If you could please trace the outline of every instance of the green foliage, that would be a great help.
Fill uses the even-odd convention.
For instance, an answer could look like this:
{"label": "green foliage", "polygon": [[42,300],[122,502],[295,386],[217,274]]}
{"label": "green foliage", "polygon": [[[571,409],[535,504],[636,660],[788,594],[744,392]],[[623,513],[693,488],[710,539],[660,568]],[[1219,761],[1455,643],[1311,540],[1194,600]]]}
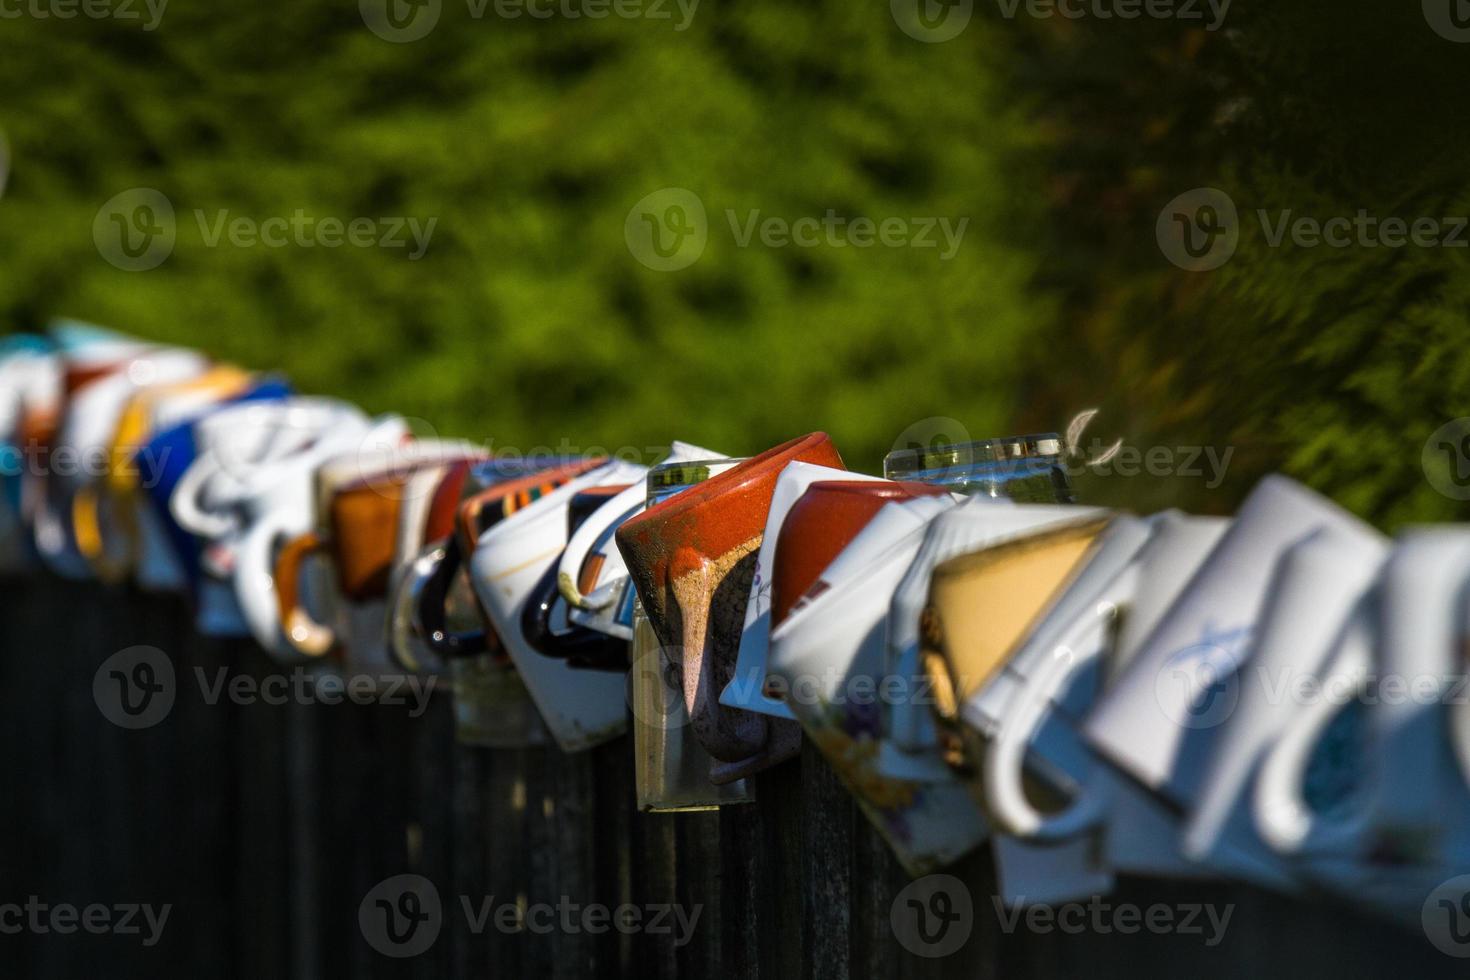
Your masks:
{"label": "green foliage", "polygon": [[[171,6],[154,33],[110,23],[14,21],[0,39],[0,85],[22,95],[0,113],[16,157],[10,189],[0,206],[0,308],[18,328],[63,313],[290,373],[303,387],[429,420],[438,431],[511,446],[660,446],[677,437],[739,454],[815,428],[828,429],[856,467],[872,469],[907,425],[932,414],[955,417],[979,437],[1010,426],[1024,341],[1049,315],[1047,298],[1028,286],[1040,260],[1011,243],[1016,226],[1040,221],[1039,197],[1020,193],[1008,154],[1028,133],[987,66],[987,32],[976,28],[946,45],[919,44],[896,29],[885,4],[701,6],[685,32],[669,21],[609,19],[473,19],[459,0],[446,0],[438,28],[418,43],[389,44],[367,31],[354,3]],[[429,251],[415,263],[400,248],[207,248],[193,210],[237,216],[437,217]],[[737,246],[724,212],[770,216],[969,217],[959,254],[943,262],[935,249]],[[95,212],[115,193],[137,185],[162,190],[177,211],[178,244],[161,268],[124,273],[101,260],[90,236]],[[690,269],[658,273],[636,262],[624,242],[624,219],[637,200],[666,185],[694,190],[709,211],[709,247]]]}
{"label": "green foliage", "polygon": [[[1275,227],[1286,210],[1296,217],[1438,218],[1470,215],[1470,173],[1466,169],[1465,49],[1432,32],[1419,5],[1305,0],[1289,4],[1235,3],[1223,32],[1180,32],[1173,23],[1015,23],[1006,70],[1010,86],[1036,92],[1031,107],[1045,138],[1034,153],[1036,171],[1046,174],[1051,211],[1042,248],[1054,259],[1037,285],[1061,298],[1061,312],[1044,333],[1070,356],[1037,365],[1043,383],[1033,404],[1043,417],[1081,400],[1104,406],[1098,422],[1142,445],[1210,445],[1234,449],[1228,480],[1217,493],[1192,480],[1093,480],[1093,497],[1146,507],[1170,504],[1224,512],[1266,471],[1286,470],[1381,524],[1462,518],[1465,505],[1437,493],[1427,480],[1420,454],[1432,433],[1449,420],[1470,414],[1468,231],[1453,248],[1271,244],[1258,211]],[[1234,257],[1212,273],[1179,271],[1163,259],[1153,231],[1160,210],[1176,195],[1202,185],[1223,189],[1239,208],[1241,235]]]}
{"label": "green foliage", "polygon": [[[816,427],[831,430],[855,467],[872,469],[906,425],[929,416],[955,417],[974,435],[1059,429],[1081,408],[1103,407],[1088,436],[1124,436],[1135,446],[1209,446],[1233,452],[1223,486],[1188,477],[1084,477],[1083,496],[1138,507],[1229,511],[1262,472],[1284,468],[1380,522],[1454,518],[1462,509],[1429,486],[1419,459],[1426,437],[1444,421],[1470,413],[1466,249],[1270,246],[1255,215],[1446,217],[1467,214],[1465,49],[1434,34],[1416,3],[1238,0],[1217,33],[1167,20],[1007,19],[985,2],[955,40],[925,45],[898,31],[885,3],[699,5],[687,31],[665,20],[470,17],[461,0],[446,0],[438,28],[418,43],[389,44],[367,30],[353,2],[199,6],[178,2],[152,33],[118,22],[16,20],[0,33],[0,82],[12,96],[0,113],[15,155],[11,183],[0,205],[0,315],[17,329],[67,314],[289,373],[304,387],[430,420],[439,431],[512,446],[649,447],[680,437],[739,454]],[[206,248],[194,213],[437,218],[428,253],[412,262],[401,248]],[[948,263],[932,249],[738,246],[725,214],[820,218],[830,209],[843,216],[969,218],[961,249]],[[101,260],[91,238],[94,215],[113,194],[136,185],[161,189],[178,210],[178,246],[158,270],[129,274]],[[1243,232],[1236,256],[1215,272],[1183,272],[1164,260],[1153,232],[1161,207],[1183,190],[1220,187],[1237,203]],[[636,262],[622,237],[634,202],[665,186],[696,192],[709,214],[709,246],[691,268],[659,273]]]}

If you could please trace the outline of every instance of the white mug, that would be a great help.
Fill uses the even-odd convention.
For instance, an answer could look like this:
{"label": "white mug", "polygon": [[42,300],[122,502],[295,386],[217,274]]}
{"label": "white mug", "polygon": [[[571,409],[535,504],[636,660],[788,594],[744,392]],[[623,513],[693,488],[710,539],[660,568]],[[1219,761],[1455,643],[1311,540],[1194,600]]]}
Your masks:
{"label": "white mug", "polygon": [[[1107,515],[1103,508],[1045,504],[1013,504],[1001,498],[971,497],[932,522],[926,530],[923,543],[892,594],[887,624],[887,674],[907,681],[914,690],[926,687],[920,649],[920,619],[929,599],[931,573],[936,565],[946,560],[1065,523],[1088,521]],[[879,768],[886,773],[899,778],[948,781],[954,774],[939,752],[939,733],[935,723],[932,706],[910,697],[884,703],[884,740],[880,751]]]}
{"label": "white mug", "polygon": [[[201,420],[195,427],[196,457],[181,478],[170,500],[170,510],[179,525],[205,539],[220,538],[241,527],[236,509],[250,497],[259,495],[285,476],[282,464],[308,468],[359,447],[373,431],[371,422],[361,410],[342,400],[300,395],[280,402],[252,402],[228,407]],[[385,422],[400,439],[407,429],[401,421],[389,417]]]}
{"label": "white mug", "polygon": [[[1096,764],[1078,740],[1073,726],[1090,705],[1101,682],[1102,664],[1119,608],[1125,606],[1137,581],[1137,567],[1160,528],[1182,517],[1175,512],[1144,519],[1124,514],[1113,519],[1082,568],[997,676],[968,699],[961,710],[967,736],[977,757],[982,799],[998,829],[1034,841],[1061,841],[1091,829],[1102,819],[1103,802],[1089,782]],[[1043,813],[1032,804],[1022,784],[1027,768],[1053,771],[1061,777],[1050,780],[1054,786],[1071,786],[1074,790],[1072,802],[1060,812]]]}
{"label": "white mug", "polygon": [[[1127,673],[1147,639],[1223,537],[1232,522],[1229,518],[1191,516],[1165,522],[1132,572],[1135,580],[1131,587],[1124,581],[1115,601],[1126,604],[1115,640],[1103,650],[1101,689],[1096,700],[1101,700]],[[1176,815],[1154,794],[1118,770],[1106,764],[1093,769],[1087,793],[1103,801],[1100,859],[1118,872],[1186,878],[1201,877],[1201,869],[1183,855]],[[1078,719],[1078,731],[1085,731],[1090,712]],[[1045,746],[1036,745],[1036,752],[1045,752]],[[1106,759],[1094,751],[1100,762]]]}
{"label": "white mug", "polygon": [[1198,800],[1202,770],[1221,725],[1229,718],[1238,697],[1239,671],[1249,658],[1251,640],[1270,586],[1270,571],[1292,544],[1325,527],[1371,535],[1372,529],[1329,500],[1282,476],[1269,476],[1248,496],[1232,526],[1143,644],[1127,670],[1087,719],[1086,736],[1096,749],[1127,773],[1188,811]]}
{"label": "white mug", "polygon": [[792,462],[781,471],[772,495],[761,545],[759,549],[733,676],[720,695],[720,703],[730,707],[753,711],[775,717],[795,720],[795,716],[786,701],[766,696],[765,691],[770,636],[771,592],[776,549],[781,527],[792,507],[811,484],[823,480],[886,482],[880,478],[803,462]]}
{"label": "white mug", "polygon": [[[1365,696],[1367,729],[1363,750],[1362,784],[1347,804],[1319,813],[1305,802],[1302,790],[1308,766],[1329,723],[1359,702],[1328,697],[1297,717],[1265,760],[1255,796],[1256,825],[1267,842],[1294,861],[1292,867],[1309,878],[1406,922],[1418,922],[1423,902],[1438,885],[1470,868],[1470,778],[1452,737],[1469,709],[1455,694],[1465,685],[1464,648],[1470,580],[1470,526],[1455,525],[1406,528],[1395,540],[1376,592],[1363,602],[1340,643],[1328,677],[1334,694],[1345,689]],[[1382,603],[1375,616],[1372,600]]]}
{"label": "white mug", "polygon": [[885,504],[822,573],[771,634],[767,671],[789,691],[786,700],[814,746],[824,755],[910,875],[923,875],[956,860],[983,842],[987,829],[979,809],[958,780],[925,784],[886,776],[876,765],[881,745],[880,704],[894,693],[886,677],[885,644],[888,601],[919,548],[927,525],[961,499],[947,494]]}
{"label": "white mug", "polygon": [[[251,635],[266,651],[293,663],[302,657],[282,634],[272,568],[276,546],[282,541],[311,529],[315,516],[314,480],[317,469],[338,458],[354,459],[357,447],[380,438],[403,439],[408,434],[405,421],[391,416],[372,421],[352,405],[333,399],[305,398],[231,406],[202,420],[195,435],[201,452],[180,480],[170,498],[170,510],[179,524],[204,540],[198,628],[209,635]],[[321,593],[320,575],[312,575],[313,594]]]}
{"label": "white mug", "polygon": [[[1107,664],[1127,655],[1117,647],[1119,617],[1126,623],[1150,614],[1137,608],[1144,599],[1139,592],[1175,589],[1218,540],[1224,521],[1188,517],[1173,510],[1146,519],[1118,518],[1072,590],[1052,607],[1053,617],[1071,620],[1058,627],[1038,628],[1001,675],[965,703],[965,720],[971,727],[988,731],[985,751],[979,756],[983,802],[998,831],[994,846],[1001,894],[1006,901],[1057,902],[1075,900],[1110,889],[1114,867],[1101,853],[1107,818],[1116,803],[1111,772],[1080,743],[1080,722],[1105,679]],[[1034,806],[1021,781],[1024,768],[1053,773],[1050,781],[1059,788],[1071,781],[1069,801],[1060,810],[1042,813]],[[1096,590],[1093,585],[1125,555],[1125,566]],[[1135,549],[1138,530],[1146,530],[1146,539]]]}
{"label": "white mug", "polygon": [[1201,785],[1201,792],[1185,827],[1184,850],[1193,859],[1227,875],[1286,890],[1295,890],[1296,880],[1285,862],[1266,845],[1255,832],[1252,791],[1262,762],[1308,702],[1297,699],[1302,683],[1319,684],[1324,669],[1354,610],[1371,588],[1389,548],[1386,537],[1359,529],[1324,528],[1292,546],[1278,563],[1259,625],[1238,706],[1213,748]]}
{"label": "white mug", "polygon": [[564,752],[581,751],[621,735],[626,729],[625,680],[623,674],[575,669],[565,661],[545,656],[531,647],[521,630],[521,616],[530,593],[567,544],[567,507],[574,494],[593,486],[626,483],[640,479],[644,468],[614,460],[570,481],[487,529],[477,542],[470,564],[470,576],[477,594],[548,728]]}

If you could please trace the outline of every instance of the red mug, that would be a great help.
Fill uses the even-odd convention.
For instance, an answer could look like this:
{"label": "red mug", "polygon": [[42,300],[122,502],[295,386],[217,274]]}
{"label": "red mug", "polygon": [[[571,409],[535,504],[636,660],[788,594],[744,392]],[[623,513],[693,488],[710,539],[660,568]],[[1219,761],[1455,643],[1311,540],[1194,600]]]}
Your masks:
{"label": "red mug", "polygon": [[771,628],[776,628],[826,568],[887,503],[946,493],[945,487],[909,481],[854,481],[832,480],[812,483],[791,508],[783,522],[778,536],[772,575]]}
{"label": "red mug", "polygon": [[819,432],[788,441],[653,506],[619,526],[615,540],[658,640],[682,671],[681,688],[694,735],[714,759],[710,779],[718,785],[748,776],[796,754],[800,745],[800,729],[796,723],[722,706],[718,696],[733,677],[756,561],[776,483],[786,465],[798,461],[835,468],[846,468],[828,435]]}

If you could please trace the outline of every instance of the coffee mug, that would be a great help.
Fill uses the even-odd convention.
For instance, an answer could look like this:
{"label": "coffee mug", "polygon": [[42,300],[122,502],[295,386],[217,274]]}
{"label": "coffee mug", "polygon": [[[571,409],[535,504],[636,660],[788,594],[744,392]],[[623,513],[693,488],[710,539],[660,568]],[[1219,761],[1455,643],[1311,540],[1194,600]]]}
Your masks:
{"label": "coffee mug", "polygon": [[[1376,657],[1359,644],[1336,670],[1351,683],[1355,699],[1325,698],[1331,706],[1297,718],[1267,759],[1255,799],[1257,823],[1270,840],[1291,846],[1308,877],[1406,922],[1419,923],[1422,904],[1441,883],[1470,867],[1470,776],[1455,743],[1468,709],[1459,694],[1465,683],[1466,596],[1470,593],[1470,527],[1454,525],[1410,527],[1399,533],[1382,571]],[[1311,761],[1331,718],[1340,719],[1358,703],[1366,703],[1366,729],[1362,743],[1362,785],[1342,805],[1321,810],[1305,799]],[[1354,617],[1363,634],[1372,617]],[[1301,729],[1318,737],[1301,738]]]}
{"label": "coffee mug", "polygon": [[[430,646],[419,612],[425,601],[423,591],[426,583],[440,570],[456,531],[456,518],[462,499],[474,488],[483,489],[489,482],[487,472],[507,473],[504,460],[475,461],[465,460],[450,464],[428,498],[423,519],[422,539],[427,543],[417,557],[397,570],[397,582],[392,588],[389,617],[389,643],[396,662],[409,671],[449,672],[456,741],[461,744],[491,748],[519,748],[550,743],[550,735],[513,664],[493,633],[486,634],[487,648],[479,655],[454,657],[446,662]],[[455,575],[440,605],[455,612],[445,614],[453,629],[484,628],[485,619],[467,576]]]}
{"label": "coffee mug", "polygon": [[74,521],[77,494],[85,487],[94,487],[104,474],[110,438],[130,397],[146,387],[175,382],[197,376],[207,368],[202,354],[177,348],[149,348],[122,359],[95,363],[67,362],[63,383],[65,396],[54,438],[44,450],[46,458],[40,469],[45,473],[43,502],[35,517],[35,539],[39,555],[53,572],[66,578],[83,579],[94,577],[80,546]]}
{"label": "coffee mug", "polygon": [[926,653],[923,669],[934,686],[936,711],[955,736],[959,704],[997,675],[1017,646],[1055,604],[1055,599],[1098,554],[1097,542],[1112,525],[1110,516],[1082,516],[1032,529],[942,561],[930,571],[929,600],[921,619],[921,644]]}
{"label": "coffee mug", "polygon": [[[399,518],[413,476],[421,470],[483,455],[472,443],[447,440],[420,440],[370,453],[355,453],[335,459],[317,471],[317,527],[285,543],[276,557],[273,576],[283,634],[297,653],[311,657],[333,651],[349,670],[365,674],[387,672],[392,665],[384,633],[388,586],[395,556]],[[334,569],[338,610],[332,626],[314,619],[301,600],[301,570],[303,561],[311,554],[329,555]]]}
{"label": "coffee mug", "polygon": [[1372,529],[1324,497],[1285,477],[1269,476],[1252,491],[1225,536],[1151,634],[1123,677],[1095,708],[1086,727],[1087,739],[1119,768],[1188,811],[1197,804],[1205,762],[1224,722],[1230,717],[1239,693],[1238,671],[1249,659],[1252,639],[1270,586],[1269,571],[1291,546],[1316,530],[1330,527],[1350,534],[1371,535]]}
{"label": "coffee mug", "polygon": [[169,592],[185,588],[185,572],[161,525],[145,503],[142,489],[143,471],[152,461],[143,458],[155,433],[244,391],[253,382],[249,373],[230,365],[215,365],[186,380],[142,388],[129,397],[115,426],[101,479],[79,488],[73,506],[73,525],[78,548],[100,581],[116,583],[131,574],[145,587]]}
{"label": "coffee mug", "polygon": [[733,676],[720,693],[720,703],[726,706],[795,721],[795,716],[783,700],[765,695],[775,557],[782,527],[792,507],[811,485],[819,481],[846,478],[856,481],[888,482],[880,478],[848,473],[844,470],[795,461],[781,472],[772,495],[756,559]]}
{"label": "coffee mug", "polygon": [[412,586],[419,596],[416,611],[416,632],[431,651],[442,659],[478,655],[499,644],[490,636],[487,616],[469,583],[466,557],[471,556],[481,535],[489,528],[605,462],[602,457],[515,457],[486,460],[473,466],[460,483],[457,498],[441,486],[434,511],[453,507],[453,532],[446,537],[443,553],[421,567],[422,581]]}
{"label": "coffee mug", "polygon": [[[1113,637],[1116,616],[1126,605],[1136,584],[1138,563],[1148,560],[1150,543],[1156,540],[1160,530],[1183,516],[1173,512],[1145,519],[1123,514],[1112,519],[1073,580],[1050,605],[1044,617],[1009,656],[999,673],[963,699],[962,731],[971,758],[977,760],[977,778],[971,783],[998,830],[1033,841],[1054,842],[1070,839],[1098,825],[1103,802],[1090,786],[1095,764],[1072,728],[1093,700],[1100,684],[1103,653]],[[1034,793],[1038,780],[1059,803],[1048,812],[1039,811],[1026,789],[1029,776]]]}
{"label": "coffee mug", "polygon": [[309,396],[299,396],[275,402],[249,402],[227,407],[204,418],[194,426],[195,458],[170,496],[171,513],[179,526],[207,540],[221,538],[243,529],[239,510],[245,500],[258,495],[285,476],[282,467],[289,464],[293,472],[314,469],[330,459],[359,450],[381,438],[399,442],[408,437],[406,425],[390,416],[378,421],[382,431],[358,407],[337,399]]}
{"label": "coffee mug", "polygon": [[[1114,869],[1100,858],[1100,815],[1107,802],[1103,767],[1084,747],[1073,726],[1098,687],[1101,648],[1113,637],[1119,600],[1124,602],[1136,578],[1139,556],[1157,536],[1156,529],[1172,515],[1143,519],[1122,515],[1113,519],[1081,569],[994,679],[965,701],[963,733],[981,778],[970,783],[998,832],[992,838],[999,896],[1007,905],[1073,902],[1112,890]],[[999,721],[975,717],[980,703],[1000,713]],[[1037,807],[1037,799],[1050,803],[1044,810]]]}
{"label": "coffee mug", "polygon": [[787,513],[778,533],[770,577],[769,622],[773,632],[794,610],[840,554],[888,503],[909,501],[917,497],[947,496],[946,490],[929,484],[873,479],[860,474],[845,474],[842,479],[817,481],[809,484]]}
{"label": "coffee mug", "polygon": [[[1279,561],[1260,620],[1238,705],[1214,747],[1201,783],[1201,794],[1185,826],[1184,849],[1190,857],[1225,875],[1291,891],[1297,886],[1287,862],[1271,850],[1255,832],[1251,793],[1263,761],[1306,703],[1297,694],[1303,682],[1317,686],[1327,660],[1353,612],[1372,586],[1388,552],[1389,540],[1374,532],[1362,533],[1355,529],[1325,528],[1292,546]],[[1350,773],[1336,783],[1349,784]]]}
{"label": "coffee mug", "polygon": [[955,702],[941,671],[928,672],[925,665],[939,660],[939,651],[920,642],[934,566],[954,557],[1039,532],[1048,526],[1101,520],[1107,513],[1100,508],[1080,508],[1074,505],[1016,504],[1002,498],[974,495],[927,525],[923,542],[890,597],[887,643],[887,673],[913,695],[923,692],[931,697],[902,697],[886,700],[882,717],[884,738],[880,747],[879,768],[887,774],[902,779],[948,781],[954,776],[942,750],[934,707],[946,707],[952,718]]}
{"label": "coffee mug", "polygon": [[475,462],[466,458],[414,475],[415,489],[409,494],[410,504],[400,516],[396,562],[389,588],[388,641],[394,660],[406,670],[419,672],[436,670],[435,659],[427,645],[417,612],[424,583],[443,559],[446,540],[454,532],[453,519],[461,493]]}
{"label": "coffee mug", "polygon": [[34,438],[39,419],[54,417],[60,398],[61,372],[60,359],[49,340],[38,335],[11,335],[0,340],[0,451],[3,455],[3,464],[0,468],[0,574],[12,575],[25,573],[34,566],[37,557],[27,530],[34,504],[34,480],[26,479],[27,441]]}
{"label": "coffee mug", "polygon": [[[180,528],[203,542],[197,588],[197,628],[209,635],[252,636],[267,652],[289,661],[318,656],[297,649],[282,630],[274,578],[275,551],[282,542],[310,531],[317,517],[317,487],[325,482],[334,487],[360,473],[359,463],[391,459],[391,451],[380,447],[400,443],[410,435],[404,420],[391,416],[371,420],[353,405],[333,399],[295,397],[276,401],[267,399],[228,406],[200,420],[193,428],[198,452],[169,495],[169,511]],[[316,598],[327,602],[325,577],[317,570],[306,576],[313,586],[307,608],[316,608]]]}
{"label": "coffee mug", "polygon": [[[693,732],[684,700],[680,658],[669,656],[660,644],[634,588],[628,587],[632,638],[628,676],[629,700],[632,708],[636,803],[640,812],[680,812],[706,810],[753,801],[754,797],[751,782],[743,779],[716,785],[708,779],[714,760]],[[720,457],[703,460],[682,459],[653,466],[645,478],[644,508],[654,506],[741,464],[745,460]]]}
{"label": "coffee mug", "polygon": [[399,616],[407,619],[406,631],[415,640],[407,655],[447,664],[451,676],[456,740],[462,744],[493,748],[512,748],[547,744],[553,739],[500,637],[495,633],[471,581],[462,555],[472,554],[481,533],[603,461],[580,457],[503,457],[472,464],[463,475],[444,480],[436,490],[429,511],[425,537],[433,540],[400,584],[400,601],[410,608]]}
{"label": "coffee mug", "polygon": [[[1379,674],[1384,584],[1381,577],[1355,603],[1318,669],[1322,696],[1300,707],[1263,755],[1251,792],[1253,830],[1273,854],[1289,864],[1294,877],[1349,883],[1362,871],[1356,867],[1361,852],[1369,851],[1370,815],[1360,796],[1367,793],[1367,709],[1364,697]],[[1328,798],[1309,790],[1314,763],[1325,753],[1342,760],[1336,768],[1350,769],[1347,791],[1337,782]]]}
{"label": "coffee mug", "polygon": [[844,470],[840,457],[825,433],[814,433],[777,446],[624,522],[615,537],[660,644],[679,655],[685,701],[693,732],[716,761],[709,778],[718,784],[749,776],[798,753],[801,729],[790,722],[724,707],[717,698],[732,677],[756,559],[779,474],[792,462],[808,462]]}
{"label": "coffee mug", "polygon": [[[140,524],[158,529],[144,534],[158,534],[167,542],[164,546],[182,575],[183,589],[197,595],[200,574],[200,540],[173,520],[170,503],[174,490],[196,457],[195,426],[210,415],[235,405],[257,401],[280,401],[291,397],[292,391],[288,383],[278,377],[254,378],[243,391],[201,410],[198,414],[172,423],[160,420],[158,431],[151,435],[136,459],[137,477],[146,499]],[[146,558],[137,570],[140,584],[148,588],[172,588],[178,581],[155,579]]]}
{"label": "coffee mug", "polygon": [[533,648],[522,629],[523,610],[536,584],[555,563],[567,542],[567,507],[576,493],[596,485],[625,484],[642,476],[642,468],[613,459],[584,472],[488,528],[477,541],[469,562],[470,576],[480,602],[558,745],[567,752],[584,750],[621,735],[626,728],[624,682],[621,674],[573,669],[564,661],[543,655]]}
{"label": "coffee mug", "polygon": [[956,497],[946,494],[886,502],[873,514],[772,630],[767,681],[777,684],[809,737],[853,794],[861,809],[890,846],[909,875],[924,875],[959,858],[983,842],[987,831],[979,810],[958,780],[924,782],[892,778],[877,766],[882,743],[881,710],[885,702],[904,693],[887,681],[886,637],[890,598],[921,546],[927,525],[955,505]]}

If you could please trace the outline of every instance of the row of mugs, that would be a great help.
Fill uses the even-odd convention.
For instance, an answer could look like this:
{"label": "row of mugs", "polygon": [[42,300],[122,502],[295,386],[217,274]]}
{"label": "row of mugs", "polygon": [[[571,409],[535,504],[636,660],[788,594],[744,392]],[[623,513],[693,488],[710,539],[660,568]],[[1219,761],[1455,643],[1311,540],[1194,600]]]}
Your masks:
{"label": "row of mugs", "polygon": [[[927,873],[990,841],[1008,900],[1056,901],[1106,890],[1116,872],[1234,876],[1281,889],[1330,888],[1398,916],[1415,915],[1428,890],[1470,864],[1470,711],[1446,695],[1460,677],[1470,532],[1454,527],[1408,529],[1391,542],[1327,500],[1280,476],[1263,480],[1233,519],[1132,513],[1075,505],[1054,435],[895,451],[879,477],[850,472],[828,436],[815,432],[741,460],[679,442],[652,468],[602,457],[495,458],[466,442],[414,438],[404,420],[293,392],[285,382],[84,325],[60,324],[45,337],[9,337],[0,346],[0,496],[0,568],[16,574],[38,563],[58,573],[190,594],[202,632],[251,637],[281,662],[384,678],[409,673],[447,676],[460,739],[492,748],[546,743],[580,751],[632,731],[641,809],[695,810],[750,800],[756,775],[795,756],[804,737],[829,761],[909,872]],[[1383,697],[1391,678],[1405,679],[1424,697]]]}

